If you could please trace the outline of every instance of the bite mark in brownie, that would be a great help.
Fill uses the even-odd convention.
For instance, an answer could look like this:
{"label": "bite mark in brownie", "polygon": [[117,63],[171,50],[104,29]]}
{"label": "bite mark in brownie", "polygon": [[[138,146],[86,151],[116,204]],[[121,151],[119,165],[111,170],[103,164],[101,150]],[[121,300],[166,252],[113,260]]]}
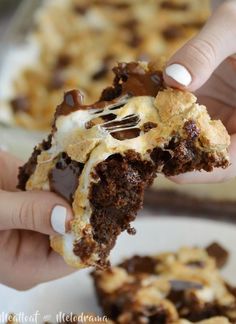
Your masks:
{"label": "bite mark in brownie", "polygon": [[110,251],[114,246],[118,235],[124,230],[133,235],[135,231],[129,224],[134,220],[138,211],[143,205],[144,190],[151,184],[158,173],[170,176],[194,170],[203,170],[210,171],[215,167],[227,167],[229,163],[227,150],[229,143],[229,137],[221,121],[212,121],[207,113],[206,108],[197,104],[196,99],[192,94],[179,90],[167,88],[164,83],[161,70],[155,64],[133,62],[129,63],[120,63],[112,70],[115,74],[113,85],[105,89],[96,103],[84,105],[81,91],[73,90],[65,93],[63,102],[57,107],[49,144],[39,145],[29,161],[20,171],[20,187],[27,190],[40,189],[50,190],[60,195],[71,203],[75,218],[71,221],[71,232],[63,236],[58,236],[51,239],[52,247],[63,256],[69,264],[79,267],[91,266],[106,267]]}

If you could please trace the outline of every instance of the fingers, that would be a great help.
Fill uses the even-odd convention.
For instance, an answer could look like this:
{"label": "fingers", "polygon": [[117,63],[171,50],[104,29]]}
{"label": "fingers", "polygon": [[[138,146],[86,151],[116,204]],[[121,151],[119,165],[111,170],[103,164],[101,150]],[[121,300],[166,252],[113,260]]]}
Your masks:
{"label": "fingers", "polygon": [[10,154],[4,151],[0,151],[0,189],[6,190],[9,191],[16,191],[16,187],[18,180],[18,176],[19,168],[23,163],[23,162]]}
{"label": "fingers", "polygon": [[227,1],[217,9],[199,34],[188,42],[172,57],[168,63],[164,73],[164,78],[167,84],[174,87],[187,88],[191,91],[194,91],[200,87],[206,82],[218,65],[228,57],[236,52],[236,1]]}
{"label": "fingers", "polygon": [[0,215],[0,230],[15,229],[23,229],[30,230],[50,235],[55,235],[55,233],[63,234],[70,229],[70,221],[72,218],[72,211],[69,205],[61,198],[55,194],[50,192],[35,191],[25,192],[12,192],[0,191],[0,204],[1,208]]}
{"label": "fingers", "polygon": [[212,172],[208,172],[202,171],[192,172],[181,175],[174,177],[170,177],[170,180],[179,184],[189,184],[194,183],[196,184],[224,182],[234,178],[236,177],[236,135],[232,135],[234,136],[231,136],[231,143],[229,152],[231,165],[226,169],[222,169],[218,168],[216,169]]}

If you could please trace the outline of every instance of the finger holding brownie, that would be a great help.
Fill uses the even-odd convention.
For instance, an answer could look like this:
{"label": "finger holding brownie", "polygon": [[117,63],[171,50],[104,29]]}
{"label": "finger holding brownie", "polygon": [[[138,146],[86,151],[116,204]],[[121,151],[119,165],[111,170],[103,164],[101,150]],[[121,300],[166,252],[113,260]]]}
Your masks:
{"label": "finger holding brownie", "polygon": [[28,192],[21,192],[16,190],[18,169],[22,162],[6,152],[0,151],[0,204],[1,208],[0,219],[0,282],[4,284],[19,290],[23,290],[28,289],[40,283],[59,278],[75,271],[66,265],[62,258],[50,248],[49,235],[53,235],[57,232],[64,232],[69,221],[72,216],[71,208],[64,200],[53,193],[40,191]]}
{"label": "finger holding brownie", "polygon": [[197,183],[220,182],[226,181],[236,176],[236,54],[236,1],[232,0],[226,1],[217,1],[213,1],[214,12],[202,30],[192,39],[173,55],[167,64],[164,75],[164,79],[169,86],[185,89],[196,92],[199,102],[207,106],[210,115],[214,118],[221,119],[231,136],[231,144],[230,149],[231,163],[230,167],[224,170],[218,169],[211,173],[201,172],[195,172],[187,173],[170,179],[178,183]]}

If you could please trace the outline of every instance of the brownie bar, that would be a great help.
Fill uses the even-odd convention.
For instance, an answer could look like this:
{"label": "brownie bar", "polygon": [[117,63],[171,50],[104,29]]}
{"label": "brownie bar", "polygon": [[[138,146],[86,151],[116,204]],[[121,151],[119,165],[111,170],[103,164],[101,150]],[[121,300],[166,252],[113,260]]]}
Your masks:
{"label": "brownie bar", "polygon": [[66,235],[52,238],[52,247],[62,255],[69,264],[79,267],[94,265],[101,268],[107,267],[109,254],[115,243],[117,236],[126,229],[130,235],[135,233],[130,224],[143,204],[144,190],[149,187],[158,173],[170,176],[194,170],[203,170],[210,171],[215,167],[226,168],[229,163],[227,149],[229,145],[229,136],[221,122],[211,120],[204,106],[197,105],[195,96],[187,92],[166,88],[162,77],[162,73],[157,64],[132,62],[130,63],[120,63],[112,70],[115,74],[113,85],[103,91],[98,101],[91,105],[83,105],[83,97],[80,91],[74,90],[67,92],[61,105],[57,107],[51,134],[46,141],[36,147],[29,161],[21,168],[19,178],[19,188],[23,190],[43,189],[52,191],[62,196],[71,204],[75,216],[71,224],[71,232]]}
{"label": "brownie bar", "polygon": [[[236,296],[232,293],[232,289],[221,277],[216,265],[215,259],[208,255],[207,250],[212,249],[212,246],[206,249],[194,248],[182,248],[175,253],[165,253],[154,256],[134,256],[124,261],[117,266],[105,271],[96,270],[92,273],[98,300],[105,314],[117,324],[128,324],[157,323],[168,324],[173,323],[177,324],[184,323],[213,323],[211,324],[235,323],[236,319]],[[217,248],[226,252],[224,248],[217,244]]]}

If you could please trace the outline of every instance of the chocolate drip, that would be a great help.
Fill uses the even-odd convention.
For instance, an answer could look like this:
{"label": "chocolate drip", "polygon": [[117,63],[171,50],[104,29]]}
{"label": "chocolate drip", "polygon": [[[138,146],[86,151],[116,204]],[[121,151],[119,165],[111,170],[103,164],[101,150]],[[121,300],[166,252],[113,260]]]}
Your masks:
{"label": "chocolate drip", "polygon": [[71,159],[66,153],[62,153],[62,154],[59,160],[56,164],[54,168],[50,172],[49,174],[50,190],[58,194],[67,200],[72,203],[74,194],[78,186],[79,177],[83,169],[83,164],[76,161],[71,160]]}
{"label": "chocolate drip", "polygon": [[55,116],[55,120],[62,115],[67,115],[73,112],[78,110],[93,109],[104,109],[107,105],[116,104],[120,98],[126,95],[133,96],[151,96],[155,97],[160,90],[164,88],[163,84],[162,71],[146,71],[140,64],[135,62],[130,63],[119,63],[117,67],[113,68],[115,75],[113,86],[105,89],[102,94],[100,100],[90,105],[83,105],[83,96],[79,90],[72,90],[66,93],[65,92],[63,103],[57,107]]}

